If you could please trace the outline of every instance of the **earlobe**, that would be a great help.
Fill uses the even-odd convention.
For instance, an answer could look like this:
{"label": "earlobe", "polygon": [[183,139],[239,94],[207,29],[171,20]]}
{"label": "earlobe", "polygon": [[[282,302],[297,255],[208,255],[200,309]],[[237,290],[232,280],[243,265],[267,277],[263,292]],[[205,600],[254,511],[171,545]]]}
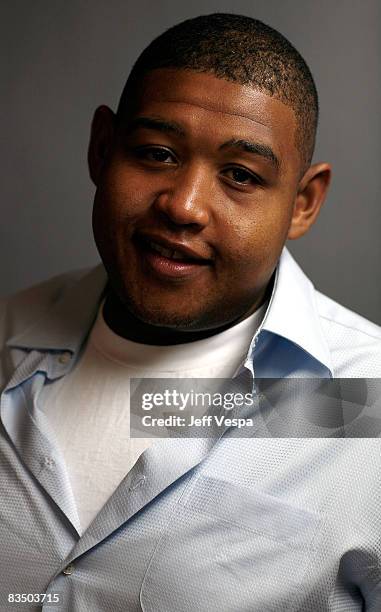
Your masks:
{"label": "earlobe", "polygon": [[319,163],[310,166],[304,175],[300,182],[298,191],[295,201],[293,214],[287,238],[291,240],[296,239],[304,235],[316,221],[326,197],[331,177],[331,168],[329,164],[325,163]]}
{"label": "earlobe", "polygon": [[108,159],[113,141],[115,128],[115,116],[112,110],[106,106],[102,105],[96,109],[91,126],[91,133],[88,151],[88,161],[90,177],[95,185],[97,186],[103,169]]}

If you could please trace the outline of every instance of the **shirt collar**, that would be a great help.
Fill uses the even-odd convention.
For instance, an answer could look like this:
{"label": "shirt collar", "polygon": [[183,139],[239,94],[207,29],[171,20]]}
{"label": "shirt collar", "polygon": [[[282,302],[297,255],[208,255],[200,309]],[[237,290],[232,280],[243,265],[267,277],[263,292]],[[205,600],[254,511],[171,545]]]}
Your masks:
{"label": "shirt collar", "polygon": [[[297,264],[287,249],[284,248],[277,268],[272,296],[264,318],[256,335],[263,331],[276,335],[293,344],[298,350],[302,350],[329,370],[329,374],[333,377],[333,371],[330,351],[323,335],[315,300],[315,290],[311,282]],[[68,350],[74,353],[79,350],[96,317],[100,301],[103,296],[107,280],[107,276],[104,267],[100,264],[71,286],[47,313],[32,326],[8,340],[7,345],[16,348],[50,350]]]}
{"label": "shirt collar", "polygon": [[14,348],[65,351],[77,352],[80,348],[92,325],[97,315],[99,304],[103,296],[107,280],[106,272],[102,264],[100,264],[80,278],[79,282],[74,282],[48,311],[31,326],[11,338],[7,342],[7,346]]}
{"label": "shirt collar", "polygon": [[327,369],[331,378],[333,374],[333,367],[331,354],[322,330],[316,303],[316,294],[314,286],[295,261],[288,250],[284,248],[278,264],[271,299],[263,321],[259,331],[267,331],[280,337],[292,343],[294,347],[303,351],[322,365],[323,369]]}

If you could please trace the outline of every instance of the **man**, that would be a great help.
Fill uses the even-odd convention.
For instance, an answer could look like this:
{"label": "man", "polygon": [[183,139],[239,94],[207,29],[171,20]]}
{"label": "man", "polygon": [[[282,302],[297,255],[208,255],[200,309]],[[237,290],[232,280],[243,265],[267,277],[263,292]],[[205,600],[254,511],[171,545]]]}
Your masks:
{"label": "man", "polygon": [[254,383],[254,393],[261,380],[378,378],[381,370],[381,329],[317,292],[284,247],[285,241],[303,236],[317,219],[332,174],[328,163],[311,164],[318,111],[316,88],[305,61],[283,36],[256,20],[236,15],[215,14],[186,21],[161,34],[140,56],[125,86],[116,115],[103,105],[95,113],[89,150],[90,175],[96,186],[93,221],[94,235],[105,268],[62,276],[13,297],[3,303],[1,471],[1,589],[4,607],[27,606],[31,609],[149,611],[381,610],[380,574],[380,447],[378,439],[341,439],[331,428],[306,438],[292,430],[274,437],[273,420],[238,439],[234,425],[211,437],[156,440],[129,436],[129,382],[131,378],[223,378]]}

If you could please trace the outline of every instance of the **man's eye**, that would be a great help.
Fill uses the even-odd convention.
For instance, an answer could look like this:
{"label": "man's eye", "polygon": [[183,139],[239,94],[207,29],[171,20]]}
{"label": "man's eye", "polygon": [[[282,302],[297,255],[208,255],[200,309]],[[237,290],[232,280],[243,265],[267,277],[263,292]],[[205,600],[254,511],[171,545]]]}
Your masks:
{"label": "man's eye", "polygon": [[227,168],[225,174],[227,177],[237,183],[242,185],[259,184],[261,180],[257,176],[246,170],[242,168],[237,167]]}
{"label": "man's eye", "polygon": [[175,162],[174,156],[167,149],[156,147],[147,147],[136,150],[136,153],[140,159],[142,159],[153,162],[163,163],[167,163],[167,164]]}

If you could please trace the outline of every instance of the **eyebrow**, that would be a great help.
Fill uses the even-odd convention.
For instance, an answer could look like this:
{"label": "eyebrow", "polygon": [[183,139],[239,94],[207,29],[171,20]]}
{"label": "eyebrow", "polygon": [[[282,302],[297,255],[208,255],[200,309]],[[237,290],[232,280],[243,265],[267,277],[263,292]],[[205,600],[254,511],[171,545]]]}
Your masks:
{"label": "eyebrow", "polygon": [[[270,146],[245,139],[235,139],[233,138],[219,146],[219,150],[230,148],[235,148],[264,158],[270,162],[276,169],[280,169],[280,163],[278,158]],[[132,132],[141,128],[149,129],[159,131],[165,133],[171,133],[183,137],[186,135],[185,131],[177,122],[160,119],[152,117],[146,117],[142,116],[131,120],[128,124],[128,130]]]}
{"label": "eyebrow", "polygon": [[251,141],[244,139],[232,139],[220,145],[219,150],[232,147],[232,148],[236,148],[245,152],[251,153],[257,156],[260,156],[266,159],[274,166],[278,169],[280,168],[280,163],[278,158],[273,151],[270,146],[264,144]]}
{"label": "eyebrow", "polygon": [[132,120],[128,124],[128,130],[132,132],[141,128],[149,129],[158,131],[166,133],[173,133],[179,136],[185,137],[185,132],[181,126],[177,123],[172,121],[166,121],[166,120],[148,117],[139,117]]}

